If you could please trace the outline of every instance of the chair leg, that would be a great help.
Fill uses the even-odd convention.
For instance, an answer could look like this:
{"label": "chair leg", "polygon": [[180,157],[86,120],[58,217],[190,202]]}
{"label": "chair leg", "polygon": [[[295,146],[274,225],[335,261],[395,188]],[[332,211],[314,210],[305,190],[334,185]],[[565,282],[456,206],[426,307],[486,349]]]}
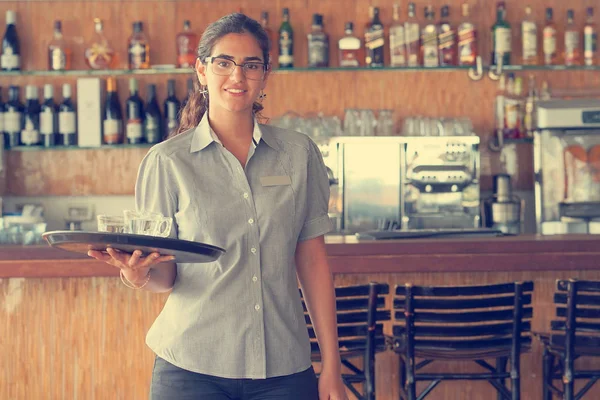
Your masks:
{"label": "chair leg", "polygon": [[552,377],[553,373],[554,357],[546,348],[544,348],[543,355],[543,368],[542,391],[542,400],[552,400],[553,394],[549,387],[553,382]]}
{"label": "chair leg", "polygon": [[574,371],[574,360],[570,359],[565,359],[563,375],[564,396],[564,400],[575,400],[574,393],[574,381],[573,377]]}
{"label": "chair leg", "polygon": [[[506,357],[498,357],[500,358],[496,358],[496,371],[499,372],[505,372],[508,360],[508,358]],[[505,399],[501,392],[497,391],[497,400],[505,400]],[[505,379],[497,379],[498,383],[503,386],[505,386]]]}
{"label": "chair leg", "polygon": [[407,390],[408,400],[417,400],[416,393],[416,388],[415,373],[414,362],[415,362],[414,358],[410,358],[407,360],[408,366],[407,364],[406,379],[407,383],[406,384]]}
{"label": "chair leg", "polygon": [[398,377],[399,381],[399,386],[400,392],[399,399],[402,400],[407,400],[405,396],[404,397],[404,392],[406,389],[406,365],[403,358],[399,356],[399,373]]}

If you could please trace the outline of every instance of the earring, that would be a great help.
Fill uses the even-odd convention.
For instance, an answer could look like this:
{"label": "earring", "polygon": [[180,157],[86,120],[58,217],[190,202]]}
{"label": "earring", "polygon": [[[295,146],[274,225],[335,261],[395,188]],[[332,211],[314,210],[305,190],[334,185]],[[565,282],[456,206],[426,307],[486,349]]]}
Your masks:
{"label": "earring", "polygon": [[207,86],[203,86],[205,87],[200,87],[199,92],[203,97],[206,103],[208,99],[208,93]]}

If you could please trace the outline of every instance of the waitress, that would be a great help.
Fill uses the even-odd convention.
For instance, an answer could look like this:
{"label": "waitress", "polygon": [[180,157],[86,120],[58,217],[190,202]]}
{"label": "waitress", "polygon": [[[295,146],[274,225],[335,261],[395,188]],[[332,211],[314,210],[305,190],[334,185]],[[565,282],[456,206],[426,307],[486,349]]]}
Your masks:
{"label": "waitress", "polygon": [[[170,293],[162,311],[147,334],[146,343],[156,354],[150,394],[151,399],[327,400],[348,399],[342,381],[337,335],[334,287],[324,245],[324,234],[329,231],[328,206],[329,190],[327,174],[319,149],[306,135],[257,123],[270,69],[268,36],[258,22],[242,14],[228,15],[209,25],[200,41],[195,70],[201,89],[191,95],[182,113],[179,130],[168,140],[152,147],[141,163],[135,191],[137,209],[159,212],[174,219],[170,237],[213,244],[225,248],[227,252],[215,262],[204,264],[177,263],[172,257],[152,254],[144,258],[138,250],[130,254],[107,249],[108,255],[92,250],[89,255],[119,268],[125,283],[135,289]],[[299,281],[318,340],[322,357],[322,369],[318,383],[311,365],[309,339],[298,287]]]}

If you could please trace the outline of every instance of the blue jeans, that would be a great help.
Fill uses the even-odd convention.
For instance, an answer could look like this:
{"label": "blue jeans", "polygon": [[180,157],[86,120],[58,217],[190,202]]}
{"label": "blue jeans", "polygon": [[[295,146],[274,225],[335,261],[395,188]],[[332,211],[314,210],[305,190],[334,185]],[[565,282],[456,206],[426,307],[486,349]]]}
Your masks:
{"label": "blue jeans", "polygon": [[263,379],[233,379],[216,377],[185,370],[171,364],[157,356],[155,360],[150,393],[150,400],[300,400],[318,400],[318,385],[316,376],[312,367],[304,371],[290,375]]}

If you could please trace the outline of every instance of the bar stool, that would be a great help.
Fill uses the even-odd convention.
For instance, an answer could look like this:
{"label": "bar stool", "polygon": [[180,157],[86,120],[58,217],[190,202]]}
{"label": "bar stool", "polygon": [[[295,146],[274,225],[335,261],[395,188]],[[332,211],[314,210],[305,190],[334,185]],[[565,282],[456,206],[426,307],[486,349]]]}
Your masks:
{"label": "bar stool", "polygon": [[[386,296],[389,292],[389,285],[372,282],[366,285],[342,287],[335,287],[337,315],[339,346],[342,365],[346,367],[351,373],[342,373],[342,378],[345,385],[359,400],[375,400],[375,353],[387,350],[383,333],[383,321],[391,320],[391,312],[385,303]],[[313,362],[321,362],[321,356],[313,327],[303,298],[303,305],[311,343],[311,358]],[[356,386],[363,383],[363,393],[361,394]]]}
{"label": "bar stool", "polygon": [[[520,355],[530,350],[531,341],[530,330],[533,311],[530,305],[534,283],[529,281],[479,286],[462,286],[444,287],[403,285],[396,286],[393,304],[394,316],[393,337],[391,341],[394,351],[400,355],[400,399],[422,400],[443,380],[486,380],[497,389],[498,399],[520,400]],[[486,371],[476,373],[454,373],[450,364],[449,372],[431,373],[420,372],[424,367],[435,361],[450,363],[461,360],[473,361]],[[429,385],[417,396],[415,384],[420,381],[429,381]],[[485,359],[495,359],[495,366],[490,365]],[[505,382],[509,377],[511,381],[510,391]],[[509,371],[505,371],[509,359],[510,363]],[[416,364],[417,357],[423,360]]]}
{"label": "bar stool", "polygon": [[[560,319],[551,321],[551,334],[535,333],[544,346],[543,359],[543,400],[551,400],[554,394],[565,400],[580,400],[600,378],[600,370],[585,370],[577,369],[574,364],[575,360],[584,357],[600,357],[600,281],[587,281],[572,279],[568,280],[557,280],[554,301],[556,305],[556,314]],[[588,380],[578,393],[575,392],[574,383],[576,379]],[[558,389],[553,383],[554,379],[562,381],[562,390]]]}

